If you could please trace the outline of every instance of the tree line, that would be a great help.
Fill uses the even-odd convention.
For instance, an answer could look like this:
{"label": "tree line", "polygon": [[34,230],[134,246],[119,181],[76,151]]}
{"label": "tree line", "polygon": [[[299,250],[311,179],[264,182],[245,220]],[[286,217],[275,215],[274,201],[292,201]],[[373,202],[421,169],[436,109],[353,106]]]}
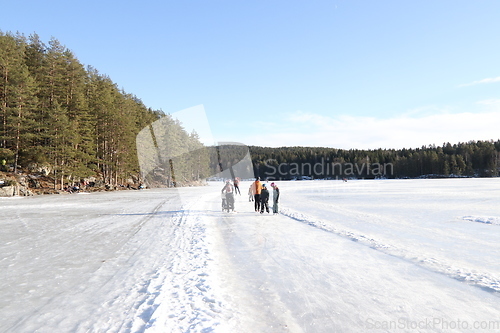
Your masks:
{"label": "tree line", "polygon": [[[110,78],[92,67],[82,65],[71,51],[53,37],[46,45],[37,34],[25,35],[0,32],[0,160],[5,160],[15,174],[21,166],[24,171],[43,168],[54,180],[54,188],[62,188],[67,183],[87,177],[98,177],[106,184],[113,185],[121,183],[130,178],[139,176],[139,163],[137,155],[136,136],[142,129],[161,118],[170,118],[171,131],[175,133],[177,149],[184,151],[200,144],[196,134],[186,134],[181,124],[159,110],[153,110],[145,106],[139,98],[120,89]],[[199,170],[195,173],[188,170],[179,170],[179,175],[187,175],[203,177]]]}
{"label": "tree line", "polygon": [[273,148],[250,146],[250,150],[255,174],[262,178],[275,179],[304,179],[374,178],[405,178],[428,177],[498,177],[500,170],[500,140],[492,141],[473,141],[455,144],[445,143],[441,146],[432,145],[414,149],[389,149],[361,150],[353,149],[347,150],[330,148],[310,147],[289,147]]}

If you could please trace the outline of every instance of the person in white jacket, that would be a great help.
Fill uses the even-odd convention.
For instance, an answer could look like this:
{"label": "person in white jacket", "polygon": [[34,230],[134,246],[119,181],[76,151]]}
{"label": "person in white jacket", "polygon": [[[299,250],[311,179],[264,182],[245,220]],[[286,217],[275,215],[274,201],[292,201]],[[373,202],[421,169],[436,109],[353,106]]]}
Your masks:
{"label": "person in white jacket", "polygon": [[278,206],[280,191],[278,186],[273,182],[272,184],[271,182],[271,186],[273,189],[273,214],[278,214]]}

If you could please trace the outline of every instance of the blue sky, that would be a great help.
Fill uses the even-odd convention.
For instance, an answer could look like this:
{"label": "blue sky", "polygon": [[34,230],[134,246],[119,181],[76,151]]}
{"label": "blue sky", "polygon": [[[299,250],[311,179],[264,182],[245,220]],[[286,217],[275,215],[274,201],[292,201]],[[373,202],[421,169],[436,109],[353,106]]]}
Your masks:
{"label": "blue sky", "polygon": [[[212,134],[206,141],[236,141],[249,145],[276,146],[323,146],[341,148],[397,148],[500,138],[500,0],[462,1],[458,0],[384,1],[337,0],[323,1],[210,1],[93,1],[78,2],[54,1],[3,1],[0,30],[28,34],[35,32],[47,43],[52,35],[73,51],[83,64],[91,65],[110,77],[118,86],[142,99],[146,106],[173,114],[184,109],[202,105]],[[189,127],[189,118],[181,120]]]}

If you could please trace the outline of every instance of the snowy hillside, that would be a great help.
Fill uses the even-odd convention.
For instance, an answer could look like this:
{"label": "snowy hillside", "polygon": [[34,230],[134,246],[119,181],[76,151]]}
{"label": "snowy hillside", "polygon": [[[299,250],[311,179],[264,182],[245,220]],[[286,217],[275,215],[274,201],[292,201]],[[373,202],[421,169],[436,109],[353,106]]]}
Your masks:
{"label": "snowy hillside", "polygon": [[448,179],[444,180],[323,181],[278,182],[281,192],[280,215],[256,213],[247,195],[248,181],[241,185],[242,195],[236,197],[236,213],[221,213],[220,190],[223,184],[218,182],[205,187],[12,198],[1,198],[0,247],[0,332],[346,332],[499,332],[500,322],[500,179]]}

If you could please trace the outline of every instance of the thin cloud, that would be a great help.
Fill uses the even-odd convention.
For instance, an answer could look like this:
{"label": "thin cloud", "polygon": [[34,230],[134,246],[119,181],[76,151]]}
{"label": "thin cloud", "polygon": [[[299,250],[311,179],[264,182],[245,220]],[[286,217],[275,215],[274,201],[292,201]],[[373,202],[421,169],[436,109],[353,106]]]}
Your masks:
{"label": "thin cloud", "polygon": [[274,130],[266,132],[262,135],[252,135],[243,137],[238,141],[251,145],[278,147],[285,146],[305,146],[328,147],[347,149],[372,149],[385,148],[389,149],[414,148],[432,144],[441,145],[446,142],[455,143],[473,140],[496,140],[500,138],[498,130],[500,126],[500,110],[496,109],[477,113],[443,113],[421,116],[405,116],[383,119],[370,117],[348,116],[330,117],[312,113],[296,112],[279,123],[267,123]]}
{"label": "thin cloud", "polygon": [[493,107],[499,109],[500,109],[500,99],[490,99],[486,100],[478,101],[477,104],[484,105],[489,107]]}
{"label": "thin cloud", "polygon": [[486,78],[481,80],[470,82],[472,83],[462,84],[458,86],[460,87],[464,87],[476,85],[481,84],[486,84],[500,82],[500,77],[495,77],[497,78]]}

